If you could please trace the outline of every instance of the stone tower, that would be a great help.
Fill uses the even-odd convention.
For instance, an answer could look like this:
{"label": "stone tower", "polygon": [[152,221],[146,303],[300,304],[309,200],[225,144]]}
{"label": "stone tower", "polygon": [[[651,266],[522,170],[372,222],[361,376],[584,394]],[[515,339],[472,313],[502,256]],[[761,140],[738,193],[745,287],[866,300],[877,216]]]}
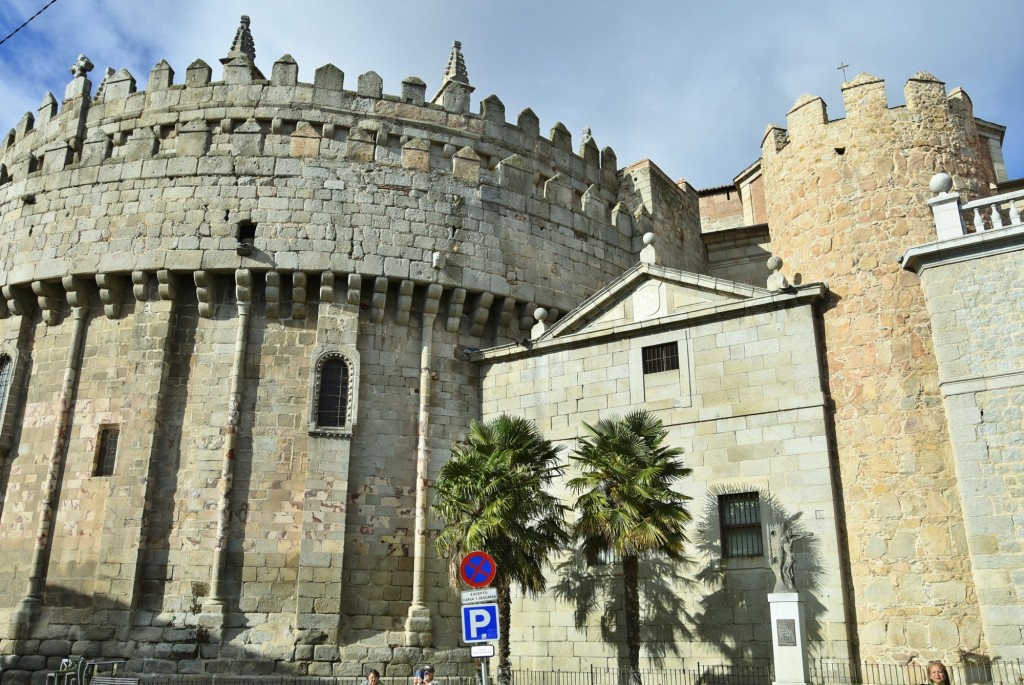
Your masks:
{"label": "stone tower", "polygon": [[921,72],[906,83],[906,106],[889,108],[883,81],[864,73],[842,87],[846,118],[830,122],[822,99],[803,95],[787,115],[787,130],[770,126],[762,143],[767,212],[774,252],[784,257],[788,276],[796,283],[824,281],[832,294],[823,314],[829,392],[833,401],[838,474],[846,521],[852,610],[862,655],[906,658],[924,649],[947,649],[951,644],[972,652],[983,647],[976,599],[938,382],[928,314],[916,275],[901,270],[898,260],[907,247],[935,240],[935,225],[926,201],[929,178],[938,170],[949,170],[962,194],[971,196],[988,189],[996,174],[976,127],[970,100],[960,89],[947,94],[943,82]]}
{"label": "stone tower", "polygon": [[[0,142],[0,532],[5,561],[0,570],[0,648],[7,673],[53,668],[69,653],[131,657],[133,668],[171,673],[216,672],[358,675],[371,666],[404,677],[426,659],[473,671],[458,645],[458,597],[431,545],[439,523],[428,518],[429,483],[480,409],[478,370],[465,351],[524,338],[539,307],[555,320],[636,263],[645,232],[661,235],[667,251],[696,272],[705,268],[693,190],[680,189],[646,164],[620,175],[614,152],[587,135],[577,148],[560,122],[544,137],[537,116],[527,108],[510,123],[501,100],[491,94],[472,113],[467,66],[457,42],[436,103],[426,100],[426,82],[410,76],[391,94],[374,71],[351,80],[329,63],[301,81],[296,60],[284,54],[265,77],[256,65],[249,19],[244,17],[219,74],[198,59],[178,78],[165,60],[155,64],[143,91],[125,68],[106,77],[102,94],[92,98],[91,61],[81,56],[61,102],[50,94]],[[39,659],[42,640],[60,642]]]}

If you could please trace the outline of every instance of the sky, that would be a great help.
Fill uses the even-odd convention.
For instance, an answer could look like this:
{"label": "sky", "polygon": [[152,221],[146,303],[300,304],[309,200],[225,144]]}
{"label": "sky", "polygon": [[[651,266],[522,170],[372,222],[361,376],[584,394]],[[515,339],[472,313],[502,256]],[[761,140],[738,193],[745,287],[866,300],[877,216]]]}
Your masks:
{"label": "sky", "polygon": [[[96,88],[106,66],[129,69],[143,90],[151,68],[162,58],[170,63],[180,84],[188,65],[199,57],[214,67],[214,79],[221,75],[219,59],[227,54],[241,15],[250,15],[258,66],[268,76],[276,59],[290,53],[299,64],[299,81],[312,82],[314,70],[329,62],[346,72],[346,85],[354,89],[358,75],[373,70],[383,78],[385,93],[398,94],[404,77],[417,76],[426,81],[429,96],[437,89],[454,39],[461,41],[473,92],[472,111],[491,93],[502,99],[510,122],[527,106],[539,116],[543,133],[560,121],[572,132],[574,149],[587,126],[600,147],[612,146],[621,165],[650,158],[673,179],[683,178],[699,189],[725,185],[760,156],[760,141],[769,123],[784,125],[787,110],[805,92],[824,98],[831,119],[843,117],[839,64],[847,64],[846,81],[865,71],[886,80],[890,106],[902,104],[904,82],[918,71],[929,71],[952,88],[961,87],[972,97],[976,117],[1008,126],[1003,148],[1010,178],[1024,177],[1024,42],[1018,38],[1024,15],[1023,0],[976,0],[971,4],[946,0],[862,0],[855,2],[788,0],[664,0],[515,0],[373,0],[58,0],[0,48],[0,132],[15,126],[25,111],[35,112],[48,90],[61,99],[76,57],[85,53],[97,66],[90,76]],[[7,35],[50,0],[0,0],[0,38]]]}

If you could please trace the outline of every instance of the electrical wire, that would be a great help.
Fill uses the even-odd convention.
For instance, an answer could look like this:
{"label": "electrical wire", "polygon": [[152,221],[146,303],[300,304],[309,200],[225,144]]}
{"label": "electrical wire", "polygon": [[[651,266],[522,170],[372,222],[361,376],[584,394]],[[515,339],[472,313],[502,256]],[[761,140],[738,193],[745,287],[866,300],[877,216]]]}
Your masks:
{"label": "electrical wire", "polygon": [[8,35],[2,39],[0,39],[0,46],[16,34],[42,13],[44,11],[56,2],[58,0],[50,0],[48,3]]}

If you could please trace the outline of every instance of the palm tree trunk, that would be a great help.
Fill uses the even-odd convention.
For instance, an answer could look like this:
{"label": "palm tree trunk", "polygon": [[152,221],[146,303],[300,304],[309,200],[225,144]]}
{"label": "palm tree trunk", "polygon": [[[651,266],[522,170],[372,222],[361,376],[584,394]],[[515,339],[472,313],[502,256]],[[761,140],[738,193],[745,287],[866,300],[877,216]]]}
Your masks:
{"label": "palm tree trunk", "polygon": [[498,661],[498,670],[497,677],[498,685],[508,685],[511,681],[510,656],[511,597],[510,584],[502,578],[495,583],[498,594],[499,628]]}
{"label": "palm tree trunk", "polygon": [[638,558],[634,556],[626,556],[622,558],[623,578],[623,592],[628,661],[630,672],[630,680],[633,685],[641,685],[641,679],[639,666],[640,638],[639,593],[639,585]]}

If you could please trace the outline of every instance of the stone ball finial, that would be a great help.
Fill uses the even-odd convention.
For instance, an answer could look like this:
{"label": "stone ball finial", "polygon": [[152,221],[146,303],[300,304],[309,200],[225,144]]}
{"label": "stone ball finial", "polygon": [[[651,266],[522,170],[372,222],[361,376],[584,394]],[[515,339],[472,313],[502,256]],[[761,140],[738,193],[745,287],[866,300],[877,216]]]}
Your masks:
{"label": "stone ball finial", "polygon": [[651,245],[655,240],[655,236],[653,232],[648,232],[643,235],[642,239],[645,246]]}
{"label": "stone ball finial", "polygon": [[548,313],[546,309],[542,307],[538,307],[533,313],[535,320],[542,323],[548,319]]}
{"label": "stone ball finial", "polygon": [[936,194],[949,193],[953,186],[953,179],[947,172],[939,172],[932,176],[930,180],[929,187],[932,192]]}
{"label": "stone ball finial", "polygon": [[771,256],[767,261],[767,265],[768,269],[774,272],[778,271],[782,268],[783,264],[783,260],[777,256]]}

